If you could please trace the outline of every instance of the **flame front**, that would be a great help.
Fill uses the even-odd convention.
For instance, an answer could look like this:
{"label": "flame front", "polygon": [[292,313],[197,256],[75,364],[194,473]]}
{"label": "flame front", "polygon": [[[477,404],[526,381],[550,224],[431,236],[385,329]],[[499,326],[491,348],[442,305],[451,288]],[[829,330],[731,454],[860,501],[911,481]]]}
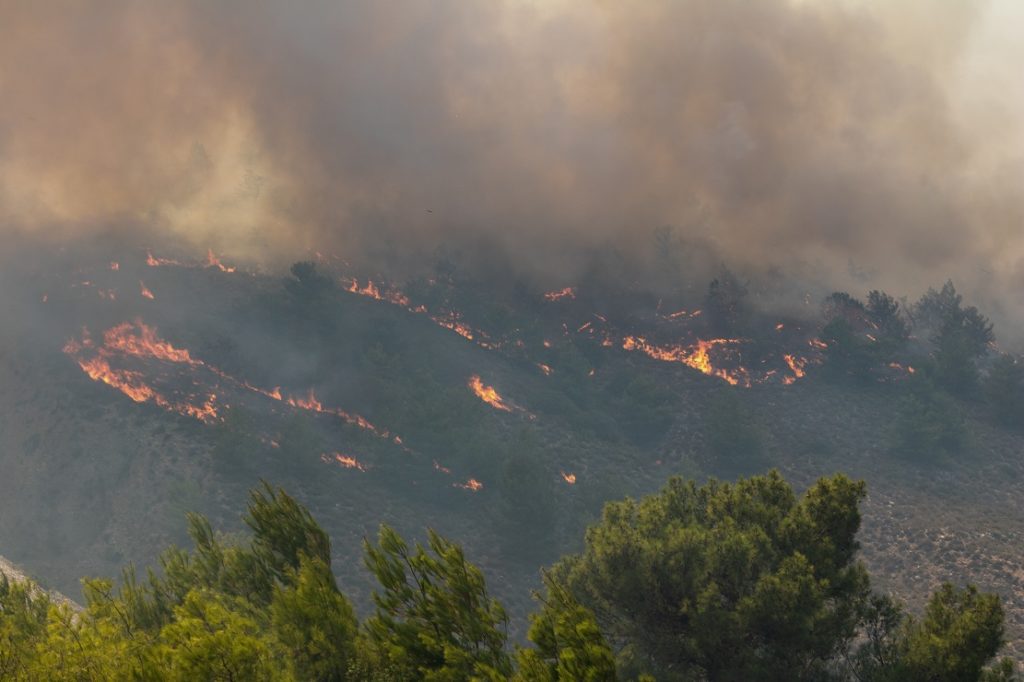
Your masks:
{"label": "flame front", "polygon": [[144,297],[152,300],[155,298],[151,290],[147,288],[145,284],[140,279],[139,283],[140,287],[140,294]]}
{"label": "flame front", "polygon": [[787,376],[783,378],[783,385],[791,385],[798,379],[803,378],[806,374],[805,367],[807,363],[807,359],[793,355],[787,354],[783,356],[786,363],[794,376]]}
{"label": "flame front", "polygon": [[709,353],[712,348],[739,343],[737,339],[724,339],[698,340],[695,344],[688,346],[679,345],[667,346],[658,346],[648,343],[644,337],[627,336],[623,339],[622,346],[625,350],[642,352],[652,358],[667,362],[680,362],[705,374],[718,377],[733,385],[750,386],[750,379],[745,369],[728,370],[713,366]]}
{"label": "flame front", "polygon": [[574,300],[576,296],[576,291],[574,287],[566,287],[562,289],[548,292],[543,295],[544,299],[552,302],[564,299]]}
{"label": "flame front", "polygon": [[890,362],[888,366],[893,369],[897,370],[901,372],[906,372],[913,375],[916,371],[913,366],[908,365],[906,366],[894,361],[895,362]]}
{"label": "flame front", "polygon": [[[383,438],[392,440],[398,446],[407,450],[400,437],[377,427],[361,415],[348,412],[340,408],[324,406],[311,388],[304,397],[283,397],[279,387],[269,390],[254,386],[196,358],[186,349],[177,347],[159,337],[155,329],[138,319],[133,322],[125,322],[104,331],[102,347],[95,349],[87,331],[83,331],[82,341],[71,340],[64,346],[64,352],[74,358],[81,368],[90,378],[116,388],[136,402],[152,402],[166,409],[209,422],[218,418],[215,404],[216,394],[211,394],[203,404],[177,403],[164,397],[145,381],[142,372],[113,368],[109,361],[115,357],[129,357],[162,361],[205,370],[238,387],[298,409],[334,416]],[[88,350],[95,356],[85,357],[84,350]]]}
{"label": "flame front", "polygon": [[327,454],[321,456],[322,461],[329,462],[333,461],[338,463],[342,467],[350,469],[354,469],[361,472],[367,472],[367,467],[354,457],[337,452]]}
{"label": "flame front", "polygon": [[367,280],[367,285],[360,287],[357,278],[342,278],[342,283],[345,287],[346,291],[359,295],[366,296],[377,300],[384,301],[403,307],[410,307],[411,303],[409,299],[400,291],[396,289],[382,289],[371,280]]}
{"label": "flame front", "polygon": [[[188,350],[177,348],[157,336],[155,329],[148,326],[140,320],[136,319],[134,323],[122,323],[104,332],[104,345],[107,349],[120,352],[124,354],[144,358],[152,358],[195,366],[202,366],[203,362],[192,358]],[[137,326],[139,333],[134,333]]]}
{"label": "flame front", "polygon": [[175,266],[180,266],[183,264],[178,261],[170,259],[158,258],[153,256],[152,252],[147,250],[146,264],[150,267]]}
{"label": "flame front", "polygon": [[219,258],[213,253],[212,249],[208,249],[207,258],[205,265],[208,268],[216,268],[225,273],[234,273],[236,268],[223,265]]}
{"label": "flame front", "polygon": [[482,401],[501,411],[512,412],[513,408],[508,404],[504,400],[494,387],[485,385],[482,381],[479,375],[474,375],[469,378],[468,386]]}
{"label": "flame front", "polygon": [[576,481],[576,475],[573,473],[567,473],[563,471],[560,474],[563,480],[569,485],[575,485]]}
{"label": "flame front", "polygon": [[109,360],[114,354],[116,349],[109,348],[106,344],[95,351],[95,355],[90,358],[84,357],[83,352],[87,349],[92,349],[92,344],[86,335],[82,342],[70,341],[64,347],[64,353],[72,356],[83,371],[92,380],[101,382],[116,389],[138,404],[150,402],[166,410],[194,418],[210,424],[219,418],[216,406],[216,395],[211,393],[203,404],[198,405],[187,402],[177,402],[170,400],[147,383],[141,372],[111,367]]}

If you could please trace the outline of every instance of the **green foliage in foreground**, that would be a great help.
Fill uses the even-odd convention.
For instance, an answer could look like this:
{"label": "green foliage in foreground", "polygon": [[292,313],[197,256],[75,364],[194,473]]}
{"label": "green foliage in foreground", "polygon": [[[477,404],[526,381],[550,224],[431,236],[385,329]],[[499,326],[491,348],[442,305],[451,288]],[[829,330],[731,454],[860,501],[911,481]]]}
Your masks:
{"label": "green foliage in foreground", "polygon": [[1003,643],[1003,612],[997,597],[947,585],[933,595],[921,619],[907,616],[895,601],[871,592],[869,578],[856,556],[863,484],[840,475],[820,480],[801,497],[775,472],[730,484],[712,482],[702,487],[674,477],[659,495],[607,504],[602,521],[588,531],[583,553],[563,559],[545,579],[546,591],[528,629],[532,648],[509,647],[504,608],[488,595],[483,575],[456,544],[430,531],[427,544],[412,546],[386,525],[375,542],[365,542],[365,564],[380,585],[373,597],[376,611],[361,624],[330,570],[330,540],[306,509],[283,491],[266,486],[253,492],[246,521],[253,534],[247,542],[232,542],[214,532],[202,516],[188,518],[193,551],[171,548],[161,558],[161,569],[141,580],[128,568],[118,589],[108,580],[85,580],[86,607],[82,612],[54,602],[33,586],[0,580],[0,680],[425,680],[604,681],[622,679],[707,680],[1012,680],[1015,672],[1009,660],[986,669]]}

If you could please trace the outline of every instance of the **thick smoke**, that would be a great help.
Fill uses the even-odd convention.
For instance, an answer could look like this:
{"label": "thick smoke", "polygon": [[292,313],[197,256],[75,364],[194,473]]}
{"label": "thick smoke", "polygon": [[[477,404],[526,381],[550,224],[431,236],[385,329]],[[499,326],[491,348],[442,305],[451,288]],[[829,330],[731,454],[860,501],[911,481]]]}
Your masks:
{"label": "thick smoke", "polygon": [[889,286],[910,294],[952,275],[994,305],[1018,305],[1007,292],[1024,285],[1024,238],[1022,234],[1020,100],[1010,99],[1013,54],[989,45],[992,6],[971,0],[886,2],[751,0],[647,0],[641,3],[436,1],[239,2],[0,3],[0,229],[60,236],[112,229],[172,234],[240,256],[287,262],[309,248],[396,268],[431,254],[440,243],[502,259],[530,276],[577,272],[595,247],[641,252],[659,249],[654,229],[670,224],[675,247],[700,249],[737,267],[772,266],[831,274],[836,285]]}

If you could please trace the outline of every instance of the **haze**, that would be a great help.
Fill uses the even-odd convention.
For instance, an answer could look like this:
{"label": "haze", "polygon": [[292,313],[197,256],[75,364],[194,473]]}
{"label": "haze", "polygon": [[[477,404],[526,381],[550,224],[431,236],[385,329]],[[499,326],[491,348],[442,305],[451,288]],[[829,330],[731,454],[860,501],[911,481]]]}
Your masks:
{"label": "haze", "polygon": [[827,279],[836,287],[886,287],[912,295],[951,276],[1002,323],[1005,335],[1019,331],[1024,270],[1020,183],[1024,167],[1019,36],[1024,13],[1014,2],[874,2],[694,0],[685,2],[543,2],[275,3],[0,3],[0,228],[58,240],[114,232],[169,235],[240,258],[288,264],[310,248],[397,270],[444,246],[472,252],[549,282],[570,282],[593,248],[651,249],[653,229],[669,224],[680,248],[700,249],[735,268],[778,267]]}

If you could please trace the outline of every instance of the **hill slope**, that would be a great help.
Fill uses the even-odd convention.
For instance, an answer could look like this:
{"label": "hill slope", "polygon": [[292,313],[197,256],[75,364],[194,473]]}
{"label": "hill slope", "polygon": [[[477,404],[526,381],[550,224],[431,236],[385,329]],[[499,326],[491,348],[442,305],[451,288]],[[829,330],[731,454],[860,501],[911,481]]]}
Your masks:
{"label": "hill slope", "polygon": [[[20,280],[14,320],[0,341],[0,546],[47,585],[75,595],[82,574],[114,574],[127,562],[150,563],[161,545],[183,541],[181,515],[200,510],[221,526],[237,528],[246,490],[263,477],[285,487],[309,506],[334,539],[335,568],[352,596],[368,595],[369,578],[360,563],[360,542],[386,521],[408,536],[421,537],[428,526],[462,542],[521,626],[540,567],[576,547],[604,500],[654,491],[669,474],[734,476],[775,466],[800,485],[838,469],[867,480],[869,493],[861,539],[871,572],[912,602],[925,597],[940,580],[973,581],[1004,596],[1013,640],[1024,632],[1024,576],[1019,572],[1024,521],[1015,497],[1024,439],[990,424],[974,407],[965,406],[972,441],[962,457],[924,464],[892,454],[887,438],[901,393],[900,377],[860,388],[823,381],[812,328],[797,319],[765,320],[760,343],[707,337],[693,305],[670,308],[651,296],[633,292],[503,290],[437,279],[414,280],[401,290],[342,275],[324,266],[286,278],[232,270],[210,254],[206,262],[174,262],[128,249],[118,254],[60,270],[45,268]],[[722,459],[714,425],[723,408],[752,433],[760,454]]]}

